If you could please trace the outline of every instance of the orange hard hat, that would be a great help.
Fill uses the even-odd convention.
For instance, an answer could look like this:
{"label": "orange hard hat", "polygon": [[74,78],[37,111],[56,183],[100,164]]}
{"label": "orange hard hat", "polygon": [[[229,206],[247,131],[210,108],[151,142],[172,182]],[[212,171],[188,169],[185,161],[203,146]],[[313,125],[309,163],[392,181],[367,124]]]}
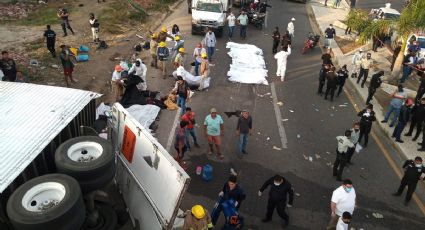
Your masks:
{"label": "orange hard hat", "polygon": [[120,65],[116,65],[115,67],[115,71],[122,71],[123,69]]}

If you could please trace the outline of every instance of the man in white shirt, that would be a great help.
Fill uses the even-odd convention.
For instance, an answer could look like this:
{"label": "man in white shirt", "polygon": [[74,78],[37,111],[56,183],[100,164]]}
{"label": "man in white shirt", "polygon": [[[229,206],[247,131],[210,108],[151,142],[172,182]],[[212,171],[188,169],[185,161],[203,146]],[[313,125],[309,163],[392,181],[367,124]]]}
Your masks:
{"label": "man in white shirt", "polygon": [[277,59],[277,71],[276,75],[281,78],[281,81],[284,81],[285,76],[286,72],[287,60],[288,57],[291,53],[291,47],[289,44],[287,47],[283,47],[281,51],[276,54],[275,54],[274,58]]}
{"label": "man in white shirt", "polygon": [[205,36],[205,43],[207,47],[208,60],[211,62],[212,57],[214,53],[216,44],[217,42],[215,35],[211,28],[209,28],[208,31]]}
{"label": "man in white shirt", "polygon": [[351,76],[353,78],[357,78],[357,76],[359,73],[361,64],[361,60],[363,57],[364,56],[363,49],[360,49],[359,51],[354,54],[352,60],[353,68]]}
{"label": "man in white shirt", "polygon": [[348,212],[344,212],[342,216],[338,219],[338,222],[336,226],[336,230],[347,230],[350,228],[348,228],[352,218],[351,214]]}
{"label": "man in white shirt", "polygon": [[202,57],[201,57],[204,52],[206,55],[206,51],[203,47],[202,43],[199,43],[196,48],[195,48],[193,52],[193,56],[195,60],[195,66],[194,70],[195,74],[193,75],[198,76],[199,76],[199,67],[202,61]]}
{"label": "man in white shirt", "polygon": [[230,41],[233,36],[234,28],[235,30],[236,19],[235,15],[232,13],[234,12],[230,12],[229,16],[227,17],[228,27],[228,36]]}
{"label": "man in white shirt", "polygon": [[295,18],[291,18],[291,20],[288,24],[287,27],[287,31],[288,31],[291,38],[295,37],[294,36],[294,23],[293,23],[295,20]]}
{"label": "man in white shirt", "polygon": [[119,101],[119,99],[123,94],[123,86],[121,73],[123,70],[123,69],[120,65],[116,65],[115,68],[114,72],[113,72],[111,81],[112,85],[112,90],[115,96],[115,101]]}
{"label": "man in white shirt", "polygon": [[338,181],[341,181],[342,173],[345,166],[347,162],[348,158],[347,152],[348,148],[353,148],[354,144],[350,141],[351,134],[351,130],[346,130],[344,136],[337,136],[336,138],[338,142],[336,159],[333,166],[333,176],[336,176]]}
{"label": "man in white shirt", "polygon": [[137,59],[135,63],[132,66],[129,71],[129,74],[133,74],[139,76],[143,81],[141,82],[137,85],[136,86],[140,91],[144,91],[147,90],[147,85],[146,78],[147,68],[141,60],[142,59]]}
{"label": "man in white shirt", "polygon": [[342,185],[333,191],[331,202],[331,219],[326,229],[336,229],[337,222],[344,212],[349,212],[352,216],[356,203],[356,193],[351,180],[345,178]]}
{"label": "man in white shirt", "polygon": [[248,16],[247,16],[245,11],[243,9],[241,12],[241,16],[240,14],[237,19],[240,26],[240,37],[243,39],[247,38],[246,37],[246,33],[248,22]]}

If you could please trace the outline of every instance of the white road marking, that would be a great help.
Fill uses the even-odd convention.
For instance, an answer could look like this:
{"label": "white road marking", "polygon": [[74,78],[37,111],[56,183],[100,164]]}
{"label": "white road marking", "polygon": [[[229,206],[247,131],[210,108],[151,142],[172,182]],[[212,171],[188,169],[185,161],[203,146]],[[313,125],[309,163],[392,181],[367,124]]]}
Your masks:
{"label": "white road marking", "polygon": [[282,148],[287,148],[287,138],[285,130],[282,122],[282,118],[281,114],[280,109],[277,103],[278,102],[276,92],[275,85],[273,81],[270,85],[271,89],[272,96],[273,102],[273,107],[274,107],[277,124],[282,146]]}
{"label": "white road marking", "polygon": [[181,108],[178,108],[174,121],[172,127],[170,134],[167,141],[166,148],[167,152],[171,153],[170,152],[170,149],[173,141],[174,139],[174,133],[175,133],[174,131],[177,126],[178,125],[181,111]]}

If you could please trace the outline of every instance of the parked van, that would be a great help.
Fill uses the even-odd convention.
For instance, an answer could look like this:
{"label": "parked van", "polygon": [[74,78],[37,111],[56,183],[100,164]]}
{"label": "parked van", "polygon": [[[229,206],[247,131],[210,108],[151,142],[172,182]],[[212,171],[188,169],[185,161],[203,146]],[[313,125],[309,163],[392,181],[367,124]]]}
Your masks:
{"label": "parked van", "polygon": [[218,37],[222,37],[224,28],[226,22],[227,14],[231,8],[232,4],[232,0],[192,0],[192,34],[205,33],[210,27]]}

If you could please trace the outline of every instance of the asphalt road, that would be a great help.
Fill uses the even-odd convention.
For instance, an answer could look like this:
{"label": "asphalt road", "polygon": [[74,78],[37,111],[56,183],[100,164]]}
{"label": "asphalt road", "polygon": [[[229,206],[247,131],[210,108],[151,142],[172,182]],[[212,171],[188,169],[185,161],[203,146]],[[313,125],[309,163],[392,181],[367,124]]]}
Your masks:
{"label": "asphalt road", "polygon": [[[242,42],[236,35],[235,42],[254,44],[263,49],[266,62],[269,72],[269,86],[262,85],[258,86],[228,82],[226,75],[231,61],[225,46],[227,37],[219,39],[213,62],[211,87],[206,91],[196,93],[189,105],[196,112],[198,123],[202,123],[210,108],[215,107],[223,117],[225,126],[225,135],[223,139],[223,152],[226,158],[222,161],[206,156],[207,146],[205,138],[198,132],[202,148],[187,153],[186,160],[189,165],[188,173],[193,178],[183,201],[182,209],[188,209],[195,204],[201,204],[211,210],[225,181],[229,174],[229,168],[234,167],[239,173],[240,184],[247,193],[247,199],[243,202],[240,210],[246,220],[247,229],[279,229],[279,218],[275,212],[272,223],[263,224],[261,220],[265,215],[267,192],[261,197],[257,197],[257,191],[265,180],[276,174],[282,174],[293,186],[297,194],[293,207],[288,210],[292,222],[287,229],[325,229],[330,217],[330,198],[333,190],[340,185],[332,175],[331,165],[335,158],[336,141],[335,136],[342,135],[357,119],[353,105],[345,94],[331,102],[325,100],[316,94],[321,51],[317,49],[305,55],[300,54],[304,38],[311,29],[305,5],[287,1],[275,0],[269,2],[273,7],[268,10],[268,27],[261,31],[252,27],[248,28],[248,38]],[[343,177],[352,179],[357,193],[358,206],[355,211],[352,226],[358,229],[422,229],[425,224],[423,214],[413,200],[408,208],[403,205],[403,199],[391,196],[399,184],[399,179],[384,156],[384,153],[398,165],[402,164],[403,159],[386,137],[375,129],[377,138],[385,149],[380,149],[372,137],[368,148],[353,157],[354,165],[345,170]],[[293,52],[289,58],[286,81],[282,83],[275,75],[276,64],[271,51],[272,42],[271,35],[274,26],[285,28],[291,16],[296,18]],[[254,123],[254,135],[248,138],[248,154],[242,159],[236,158],[236,146],[237,140],[235,135],[236,117],[227,118],[223,112],[247,108],[251,113]],[[186,4],[182,3],[165,23],[169,26],[177,22],[183,32],[186,49],[190,55],[196,43],[200,42],[203,37],[190,35],[190,15],[186,14]],[[176,113],[166,112],[161,117],[161,124],[157,135],[162,144],[166,145],[169,136],[174,136],[170,130]],[[210,182],[205,182],[194,173],[197,165],[212,164],[214,171],[214,179]],[[273,98],[264,94],[271,93],[271,85],[275,86],[277,101],[283,102],[283,106],[277,107],[278,112],[285,121],[277,121]],[[283,125],[287,138],[288,149],[274,150],[273,146],[282,148],[282,140],[279,134],[278,123]],[[379,220],[371,215],[378,212],[385,217]],[[419,186],[420,195],[424,201],[423,186]],[[354,91],[348,87],[347,92],[351,95]],[[352,95],[356,105],[356,97]]]}

